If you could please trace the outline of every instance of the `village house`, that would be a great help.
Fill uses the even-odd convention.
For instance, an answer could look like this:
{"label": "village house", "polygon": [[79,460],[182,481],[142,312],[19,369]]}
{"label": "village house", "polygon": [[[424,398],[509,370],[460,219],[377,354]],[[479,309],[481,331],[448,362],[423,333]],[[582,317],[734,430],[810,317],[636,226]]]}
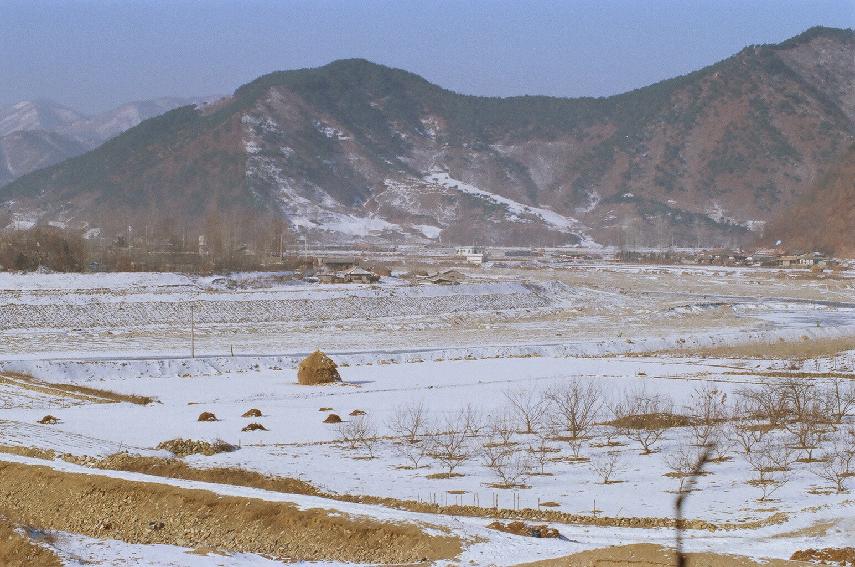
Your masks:
{"label": "village house", "polygon": [[479,265],[483,264],[487,259],[486,249],[476,246],[464,246],[462,247],[457,247],[455,253],[456,256],[464,257],[468,263]]}

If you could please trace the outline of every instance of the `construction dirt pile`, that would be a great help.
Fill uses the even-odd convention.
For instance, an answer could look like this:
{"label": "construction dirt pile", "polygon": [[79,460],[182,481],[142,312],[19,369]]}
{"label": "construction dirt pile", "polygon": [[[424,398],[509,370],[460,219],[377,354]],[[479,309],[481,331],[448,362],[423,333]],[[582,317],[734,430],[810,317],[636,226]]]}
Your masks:
{"label": "construction dirt pile", "polygon": [[299,384],[306,385],[314,385],[341,382],[341,378],[336,364],[332,359],[319,350],[312,353],[299,363],[297,376]]}
{"label": "construction dirt pile", "polygon": [[136,482],[94,475],[59,472],[46,467],[0,462],[0,507],[12,522],[31,525],[40,529],[61,530],[103,539],[113,539],[142,544],[167,544],[193,548],[203,547],[221,551],[256,553],[287,561],[330,561],[364,563],[410,563],[454,558],[461,552],[461,542],[455,537],[429,535],[417,526],[360,519],[318,509],[301,510],[294,505],[218,495],[204,490],[190,490],[167,485]]}

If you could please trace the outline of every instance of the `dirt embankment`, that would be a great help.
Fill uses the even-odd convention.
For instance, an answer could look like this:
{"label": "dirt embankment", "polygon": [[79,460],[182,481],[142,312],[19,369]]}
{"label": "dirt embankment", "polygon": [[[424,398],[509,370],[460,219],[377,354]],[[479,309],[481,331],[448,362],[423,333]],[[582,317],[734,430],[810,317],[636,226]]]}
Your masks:
{"label": "dirt embankment", "polygon": [[[518,565],[517,567],[602,567],[624,565],[631,565],[635,567],[672,567],[677,564],[675,550],[652,544],[633,544],[590,550],[559,558]],[[809,563],[780,560],[772,560],[761,563],[746,557],[708,553],[688,553],[687,558],[687,567],[756,567],[761,564],[767,567],[784,567],[805,566]]]}
{"label": "dirt embankment", "polygon": [[416,525],[387,523],[344,516],[319,509],[301,510],[291,504],[217,495],[203,490],[191,490],[165,485],[127,481],[99,476],[55,471],[47,467],[0,462],[0,509],[15,523],[143,544],[169,544],[187,547],[202,547],[231,552],[258,553],[285,560],[336,561],[366,563],[408,563],[453,558],[461,552],[461,540],[448,536],[428,536]]}
{"label": "dirt embankment", "polygon": [[[412,512],[488,518],[602,526],[648,528],[674,528],[678,522],[672,517],[615,517],[575,514],[553,510],[488,508],[468,505],[443,505],[371,495],[356,495],[325,492],[302,480],[285,477],[275,477],[237,468],[194,468],[178,459],[166,459],[120,453],[101,459],[75,457],[63,455],[64,460],[85,466],[107,470],[118,470],[148,474],[157,476],[249,487],[281,492],[317,496],[342,502],[378,505]],[[683,526],[687,529],[709,530],[753,529],[786,521],[786,514],[776,513],[763,520],[719,524],[697,519],[684,519]]]}
{"label": "dirt embankment", "polygon": [[155,402],[154,398],[143,396],[118,393],[106,390],[70,384],[45,382],[26,374],[11,372],[0,374],[0,383],[7,384],[50,395],[75,399],[90,403],[112,403],[125,402],[140,405],[145,405]]}
{"label": "dirt embankment", "polygon": [[0,517],[0,565],[7,567],[29,567],[33,566],[46,567],[61,567],[61,561],[53,552],[32,542],[26,535],[17,532],[11,524]]}

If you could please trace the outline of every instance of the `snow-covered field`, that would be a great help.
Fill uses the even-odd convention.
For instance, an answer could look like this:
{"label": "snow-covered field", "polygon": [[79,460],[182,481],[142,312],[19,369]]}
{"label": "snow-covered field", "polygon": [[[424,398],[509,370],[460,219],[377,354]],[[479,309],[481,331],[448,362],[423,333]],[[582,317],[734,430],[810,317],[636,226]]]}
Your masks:
{"label": "snow-covered field", "polygon": [[[701,393],[714,392],[728,409],[749,390],[761,391],[797,378],[822,391],[855,385],[855,347],[812,357],[765,358],[760,345],[757,358],[699,357],[696,349],[757,343],[845,341],[855,336],[855,281],[783,280],[771,271],[610,266],[573,269],[472,271],[468,282],[453,286],[415,285],[390,277],[373,286],[331,286],[285,282],[255,273],[218,278],[146,274],[53,275],[0,274],[0,433],[2,445],[98,458],[125,451],[146,456],[171,457],[156,445],[169,439],[223,440],[240,448],[232,452],[184,457],[194,468],[231,467],[307,481],[322,491],[318,497],[86,468],[57,458],[50,467],[164,483],[326,508],[388,520],[415,521],[449,530],[468,542],[455,564],[509,565],[622,543],[651,542],[672,545],[672,528],[598,526],[596,518],[670,520],[680,485],[678,455],[695,453],[696,429],[682,422],[665,428],[646,455],[631,429],[609,425],[629,398],[657,399],[668,413],[697,417]],[[786,559],[797,549],[844,546],[855,533],[855,513],[850,493],[839,493],[820,475],[818,462],[800,462],[784,427],[767,434],[791,447],[785,482],[767,498],[733,432],[721,423],[717,451],[725,457],[709,463],[687,500],[684,517],[704,522],[689,530],[690,549]],[[69,565],[268,565],[274,561],[250,554],[223,556],[188,555],[181,546],[131,544],[68,533],[54,533],[50,544]],[[497,501],[499,509],[531,509],[560,531],[563,539],[531,539],[484,528]],[[576,439],[556,419],[557,399],[573,385],[596,392],[596,415]],[[342,384],[302,387],[295,382],[298,361],[318,347],[338,362]],[[61,389],[37,388],[15,378],[16,371],[50,383],[156,398],[154,404],[94,403]],[[354,495],[471,508],[476,515],[431,514],[351,501]],[[413,450],[452,433],[466,428],[451,476],[435,444],[412,462]],[[521,392],[543,402],[534,413],[534,433],[528,433],[508,398]],[[394,422],[417,407],[423,410],[424,427],[416,444],[407,444]],[[828,455],[833,429],[844,435],[852,414],[817,441],[816,455]],[[197,358],[189,357],[191,303]],[[34,458],[0,452],[1,460],[32,463]],[[58,417],[57,425],[36,424],[46,413]],[[341,426],[322,422],[331,412],[343,418]],[[241,431],[250,422],[261,423],[268,431]],[[201,412],[214,412],[218,421],[196,421]],[[261,418],[240,417],[251,408],[261,409]],[[614,467],[608,483],[602,481],[606,466]]]}

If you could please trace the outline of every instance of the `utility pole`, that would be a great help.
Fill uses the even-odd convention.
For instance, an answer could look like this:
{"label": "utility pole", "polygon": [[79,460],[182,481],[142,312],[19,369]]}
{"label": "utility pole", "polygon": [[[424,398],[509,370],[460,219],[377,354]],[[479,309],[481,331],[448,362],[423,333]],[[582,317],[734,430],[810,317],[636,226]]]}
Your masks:
{"label": "utility pole", "polygon": [[190,307],[191,315],[191,358],[195,358],[195,303],[191,301]]}

